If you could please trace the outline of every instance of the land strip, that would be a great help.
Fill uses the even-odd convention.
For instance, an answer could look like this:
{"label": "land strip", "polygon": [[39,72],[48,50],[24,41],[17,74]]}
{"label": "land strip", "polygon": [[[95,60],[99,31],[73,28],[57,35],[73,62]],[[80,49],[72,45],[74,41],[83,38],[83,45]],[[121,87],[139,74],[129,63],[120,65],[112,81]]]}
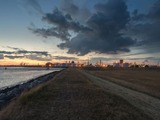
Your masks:
{"label": "land strip", "polygon": [[88,72],[93,75],[94,75],[103,79],[106,79],[110,81],[118,84],[131,89],[148,94],[148,95],[159,98],[160,100],[160,69],[142,69],[138,68],[136,69],[116,69],[98,70],[90,70],[86,71]]}
{"label": "land strip", "polygon": [[52,120],[50,119],[57,120],[152,120],[148,116],[135,107],[134,107],[120,97],[116,96],[105,91],[101,88],[96,85],[87,78],[84,74],[73,68],[70,68],[65,70],[60,73],[46,84],[35,88],[28,92],[22,95],[14,101],[7,107],[0,112],[0,120],[26,120],[30,119],[35,120]]}
{"label": "land strip", "polygon": [[160,116],[160,100],[158,99],[143,93],[130,89],[127,88],[120,85],[116,84],[112,82],[111,83],[109,79],[103,79],[94,75],[90,74],[89,74],[86,72],[81,70],[80,72],[84,74],[86,76],[97,85],[98,85],[106,91],[113,94],[117,95],[123,98],[129,102],[129,103],[142,110],[143,112],[144,113],[151,117],[155,120],[159,120]]}

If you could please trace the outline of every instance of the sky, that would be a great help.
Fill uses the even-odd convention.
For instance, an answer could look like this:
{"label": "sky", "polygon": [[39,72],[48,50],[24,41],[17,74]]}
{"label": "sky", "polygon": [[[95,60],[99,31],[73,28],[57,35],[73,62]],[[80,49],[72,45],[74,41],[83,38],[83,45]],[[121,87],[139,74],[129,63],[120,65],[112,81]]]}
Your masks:
{"label": "sky", "polygon": [[0,0],[0,65],[12,64],[16,65],[23,64],[44,64],[47,62],[51,62],[55,63],[58,62],[75,61],[84,62],[90,59],[91,62],[95,63],[100,59],[107,64],[123,59],[128,62],[134,62],[154,64],[158,64],[160,60],[160,0]]}

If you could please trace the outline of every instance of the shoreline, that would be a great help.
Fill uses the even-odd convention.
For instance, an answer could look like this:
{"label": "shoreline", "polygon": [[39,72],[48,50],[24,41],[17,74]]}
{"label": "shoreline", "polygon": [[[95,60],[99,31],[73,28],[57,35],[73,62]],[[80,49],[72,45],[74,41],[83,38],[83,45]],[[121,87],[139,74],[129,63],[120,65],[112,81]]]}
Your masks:
{"label": "shoreline", "polygon": [[16,85],[10,86],[0,89],[0,110],[5,106],[11,102],[11,100],[15,98],[22,93],[27,90],[27,91],[35,87],[36,86],[37,86],[48,81],[53,78],[56,74],[60,73],[62,70],[58,71],[55,71],[41,76],[31,79],[26,82],[20,83]]}

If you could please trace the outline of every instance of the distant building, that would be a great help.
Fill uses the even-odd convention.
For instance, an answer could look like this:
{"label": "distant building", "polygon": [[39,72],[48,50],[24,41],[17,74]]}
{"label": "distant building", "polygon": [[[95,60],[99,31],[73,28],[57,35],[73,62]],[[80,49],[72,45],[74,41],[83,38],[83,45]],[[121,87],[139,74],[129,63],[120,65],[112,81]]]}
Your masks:
{"label": "distant building", "polygon": [[120,67],[120,63],[113,63],[113,67],[118,68]]}
{"label": "distant building", "polygon": [[127,68],[131,65],[128,63],[124,63],[124,60],[121,59],[118,64],[117,62],[115,63],[113,63],[113,67],[118,68]]}
{"label": "distant building", "polygon": [[120,64],[123,64],[123,59],[121,59],[120,62]]}
{"label": "distant building", "polygon": [[48,69],[51,67],[53,67],[53,64],[51,62],[47,62],[45,65],[47,68]]}
{"label": "distant building", "polygon": [[124,63],[123,66],[124,68],[128,68],[130,65],[129,63]]}

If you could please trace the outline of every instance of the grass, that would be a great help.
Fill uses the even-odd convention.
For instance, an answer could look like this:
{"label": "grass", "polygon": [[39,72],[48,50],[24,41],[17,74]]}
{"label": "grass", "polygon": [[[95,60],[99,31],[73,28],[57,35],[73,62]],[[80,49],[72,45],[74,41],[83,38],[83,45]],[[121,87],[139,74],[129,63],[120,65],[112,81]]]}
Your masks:
{"label": "grass", "polygon": [[29,92],[25,93],[22,94],[20,98],[20,103],[21,105],[25,105],[31,103],[33,103],[37,101],[37,99],[43,99],[41,96],[43,92],[43,89],[44,91],[46,86],[39,86]]}
{"label": "grass", "polygon": [[111,81],[119,84],[126,87],[142,92],[158,98],[160,98],[160,73],[159,75],[160,70],[140,69],[126,69],[128,70],[122,69],[113,69],[111,70],[107,70],[91,71],[87,71],[90,73],[97,76]]}
{"label": "grass", "polygon": [[37,87],[28,92],[25,93],[15,100],[8,106],[0,112],[0,120],[150,120],[150,118],[124,100],[119,97],[113,95],[105,92],[100,88],[95,85],[86,78],[75,69],[69,68],[62,72],[56,77],[52,80],[43,85]]}

